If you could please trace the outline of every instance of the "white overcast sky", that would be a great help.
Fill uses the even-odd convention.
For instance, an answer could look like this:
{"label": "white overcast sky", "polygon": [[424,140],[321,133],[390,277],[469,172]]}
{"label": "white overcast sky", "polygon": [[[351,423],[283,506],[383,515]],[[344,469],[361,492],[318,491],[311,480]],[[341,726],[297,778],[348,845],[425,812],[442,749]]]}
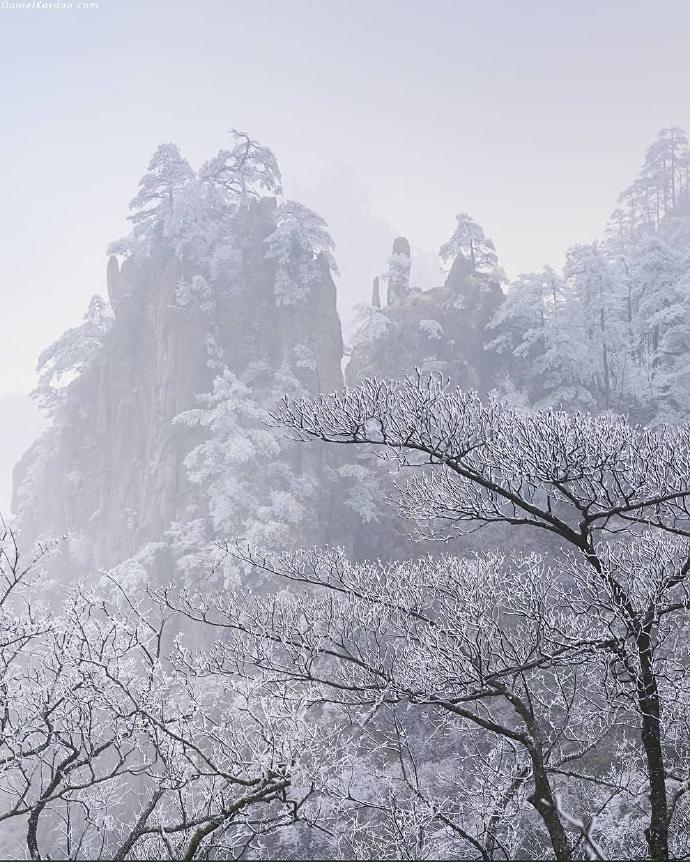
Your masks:
{"label": "white overcast sky", "polygon": [[389,253],[391,237],[400,232],[422,249],[435,249],[449,236],[456,211],[468,210],[494,239],[502,262],[511,275],[549,263],[558,265],[567,246],[599,236],[618,192],[635,176],[645,148],[661,127],[673,123],[690,127],[690,3],[630,0],[502,2],[450,0],[99,0],[96,10],[0,10],[0,97],[2,101],[0,243],[1,293],[0,392],[27,391],[32,385],[35,360],[42,347],[79,319],[92,293],[104,292],[105,244],[126,232],[127,204],[152,151],[160,141],[175,140],[195,166],[226,143],[225,133],[232,125],[249,131],[276,152],[291,194],[318,208],[331,223],[343,271],[339,286],[342,310],[368,296],[370,279]]}

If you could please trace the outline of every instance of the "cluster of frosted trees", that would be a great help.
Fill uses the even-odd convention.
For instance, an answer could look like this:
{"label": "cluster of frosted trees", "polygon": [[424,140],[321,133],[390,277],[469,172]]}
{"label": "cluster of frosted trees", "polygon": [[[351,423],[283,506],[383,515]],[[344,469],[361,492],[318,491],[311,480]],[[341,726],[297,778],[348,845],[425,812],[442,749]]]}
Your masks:
{"label": "cluster of frosted trees", "polygon": [[[512,382],[525,391],[532,405],[624,413],[640,421],[686,421],[690,384],[687,372],[690,355],[690,271],[687,202],[688,152],[684,133],[676,127],[662,130],[657,141],[649,148],[640,177],[622,196],[629,204],[625,214],[621,209],[613,214],[606,242],[570,248],[561,275],[548,266],[540,272],[523,274],[513,283],[491,326],[496,337],[488,346],[510,358]],[[644,193],[646,202],[643,209],[637,198]]]}
{"label": "cluster of frosted trees", "polygon": [[[132,231],[129,236],[110,245],[108,252],[126,257],[148,253],[155,245],[170,244],[178,256],[196,261],[214,277],[222,273],[232,280],[242,278],[242,249],[246,215],[251,201],[260,199],[262,195],[282,195],[280,168],[272,151],[244,133],[232,130],[232,148],[221,150],[195,172],[174,143],[161,144],[152,156],[147,171],[140,181],[138,192],[130,203]],[[337,270],[332,253],[334,244],[321,217],[297,201],[281,200],[276,219],[276,232],[266,239],[266,256],[276,262],[278,273],[275,289],[277,302],[284,305],[298,304],[307,298],[304,288],[316,275],[317,258],[322,255],[330,269]]]}
{"label": "cluster of frosted trees", "polygon": [[561,860],[645,855],[657,860],[688,855],[690,694],[687,615],[690,597],[690,435],[686,427],[647,430],[610,417],[524,412],[450,388],[438,377],[396,383],[370,382],[331,396],[287,400],[274,420],[303,438],[395,451],[411,478],[400,489],[399,514],[439,539],[491,524],[544,534],[543,555],[424,558],[400,563],[352,563],[333,550],[267,556],[251,547],[228,545],[225,552],[275,578],[261,591],[145,589],[132,567],[116,570],[92,589],[74,588],[58,615],[43,607],[25,583],[37,563],[24,567],[8,534],[3,545],[2,686],[4,709],[0,775],[3,820],[22,824],[29,853],[115,857],[225,855],[251,846],[254,852],[328,852],[357,856],[502,858],[548,855]]}
{"label": "cluster of frosted trees", "polygon": [[[320,733],[305,720],[305,705],[297,698],[277,698],[259,678],[233,676],[214,665],[212,654],[187,649],[169,607],[139,579],[144,570],[130,564],[88,587],[74,586],[58,607],[40,568],[47,546],[24,560],[12,532],[6,529],[0,540],[0,830],[4,855],[43,858],[197,858],[212,840],[215,853],[232,859],[250,844],[260,851],[264,834],[294,820],[312,785],[297,786]],[[323,764],[306,769],[312,782]]]}
{"label": "cluster of frosted trees", "polygon": [[690,174],[690,157],[686,135],[682,127],[673,126],[660,130],[657,140],[648,147],[640,173],[634,182],[619,195],[618,206],[610,216],[609,231],[613,237],[620,238],[630,234],[642,234],[659,227],[662,219],[675,208],[681,195],[687,191]]}
{"label": "cluster of frosted trees", "polygon": [[687,399],[690,389],[687,371],[690,347],[690,270],[686,251],[679,251],[659,236],[647,237],[624,254],[613,255],[607,246],[576,246],[569,251],[562,276],[547,267],[541,272],[522,275],[511,287],[491,326],[496,337],[489,346],[516,360],[511,377],[526,393],[530,402],[538,406],[558,406],[629,414],[640,421],[683,421],[687,415]]}

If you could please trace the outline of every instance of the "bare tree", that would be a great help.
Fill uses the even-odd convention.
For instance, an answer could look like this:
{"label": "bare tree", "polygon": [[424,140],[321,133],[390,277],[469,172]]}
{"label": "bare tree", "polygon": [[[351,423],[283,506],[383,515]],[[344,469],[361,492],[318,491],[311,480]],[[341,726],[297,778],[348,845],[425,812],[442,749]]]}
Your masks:
{"label": "bare tree", "polygon": [[[214,646],[214,656],[227,673],[243,673],[250,667],[283,680],[303,683],[313,704],[337,704],[366,724],[382,710],[410,708],[416,720],[441,728],[451,719],[458,737],[469,750],[453,749],[455,791],[465,782],[459,804],[437,787],[431,794],[420,784],[414,764],[429,757],[402,743],[396,723],[393,737],[384,733],[388,750],[395,750],[406,801],[445,831],[456,845],[488,859],[503,854],[515,826],[515,801],[526,796],[544,825],[557,859],[572,859],[571,841],[557,807],[554,777],[570,776],[581,782],[596,782],[596,778],[576,769],[608,733],[615,721],[615,712],[602,709],[603,699],[584,666],[593,653],[610,649],[614,642],[604,627],[590,636],[579,615],[561,609],[568,595],[536,558],[519,564],[496,555],[470,561],[447,557],[400,563],[350,564],[340,552],[316,552],[270,558],[236,547],[229,550],[249,564],[318,590],[297,592],[286,590],[262,597],[240,594],[166,596],[168,604],[190,619],[216,628],[223,635]],[[478,789],[483,784],[491,789],[483,799]]]}
{"label": "bare tree", "polygon": [[21,823],[28,857],[37,860],[52,856],[99,858],[197,858],[214,848],[222,854],[240,855],[267,834],[294,822],[312,788],[299,778],[299,764],[312,756],[318,732],[303,721],[300,701],[270,696],[262,678],[240,679],[219,673],[169,625],[170,610],[152,600],[145,590],[131,590],[109,577],[95,587],[72,589],[59,612],[41,606],[13,535],[8,530],[0,548],[0,570],[5,588],[0,600],[1,681],[0,738],[0,824]]}
{"label": "bare tree", "polygon": [[[681,685],[671,671],[685,640],[677,633],[685,624],[690,566],[690,429],[684,427],[638,428],[616,417],[555,412],[527,413],[506,407],[497,400],[482,402],[476,394],[451,389],[440,377],[418,378],[399,383],[370,380],[341,393],[286,402],[275,420],[303,438],[350,444],[369,444],[398,450],[407,465],[428,464],[432,469],[418,471],[401,490],[400,507],[432,536],[445,538],[492,523],[537,529],[556,537],[559,548],[553,559],[559,570],[567,559],[586,571],[586,615],[602,614],[610,635],[597,642],[609,652],[609,663],[635,707],[646,765],[650,811],[645,833],[651,859],[669,858],[669,784],[674,782],[664,748],[665,697],[669,684]],[[545,798],[554,818],[558,815],[549,798],[538,793],[534,801]],[[554,824],[552,840],[566,848]]]}

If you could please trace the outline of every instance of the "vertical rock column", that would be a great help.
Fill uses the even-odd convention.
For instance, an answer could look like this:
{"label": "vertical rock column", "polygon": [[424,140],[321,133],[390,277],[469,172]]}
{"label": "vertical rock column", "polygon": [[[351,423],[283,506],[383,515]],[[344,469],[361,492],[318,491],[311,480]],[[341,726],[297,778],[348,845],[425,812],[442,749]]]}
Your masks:
{"label": "vertical rock column", "polygon": [[373,281],[372,299],[371,303],[373,307],[380,309],[381,307],[380,291],[379,282],[379,278],[380,277],[376,276]]}
{"label": "vertical rock column", "polygon": [[397,237],[393,243],[392,255],[389,262],[388,283],[388,305],[395,305],[403,301],[410,294],[410,245],[406,237]]}

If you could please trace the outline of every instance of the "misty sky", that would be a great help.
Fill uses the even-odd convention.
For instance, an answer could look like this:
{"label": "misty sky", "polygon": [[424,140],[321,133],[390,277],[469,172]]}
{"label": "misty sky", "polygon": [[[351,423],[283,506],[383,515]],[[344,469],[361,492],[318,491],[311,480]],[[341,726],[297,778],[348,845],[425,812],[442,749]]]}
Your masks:
{"label": "misty sky", "polygon": [[435,250],[451,233],[455,212],[468,210],[494,239],[502,262],[511,275],[549,263],[558,265],[567,246],[599,236],[618,193],[636,175],[645,148],[661,127],[673,123],[690,127],[690,66],[687,56],[690,4],[682,2],[465,2],[461,0],[242,0],[99,0],[98,10],[0,10],[0,54],[3,131],[0,140],[3,198],[0,254],[3,325],[0,346],[0,392],[29,390],[39,350],[80,318],[91,294],[104,291],[105,245],[127,231],[127,204],[152,151],[160,141],[175,140],[195,167],[228,142],[225,133],[232,125],[248,131],[275,150],[286,180],[286,192],[317,208],[331,224],[343,273],[339,286],[342,310],[369,297],[371,279],[389,254],[391,238],[400,231],[421,249]]}

